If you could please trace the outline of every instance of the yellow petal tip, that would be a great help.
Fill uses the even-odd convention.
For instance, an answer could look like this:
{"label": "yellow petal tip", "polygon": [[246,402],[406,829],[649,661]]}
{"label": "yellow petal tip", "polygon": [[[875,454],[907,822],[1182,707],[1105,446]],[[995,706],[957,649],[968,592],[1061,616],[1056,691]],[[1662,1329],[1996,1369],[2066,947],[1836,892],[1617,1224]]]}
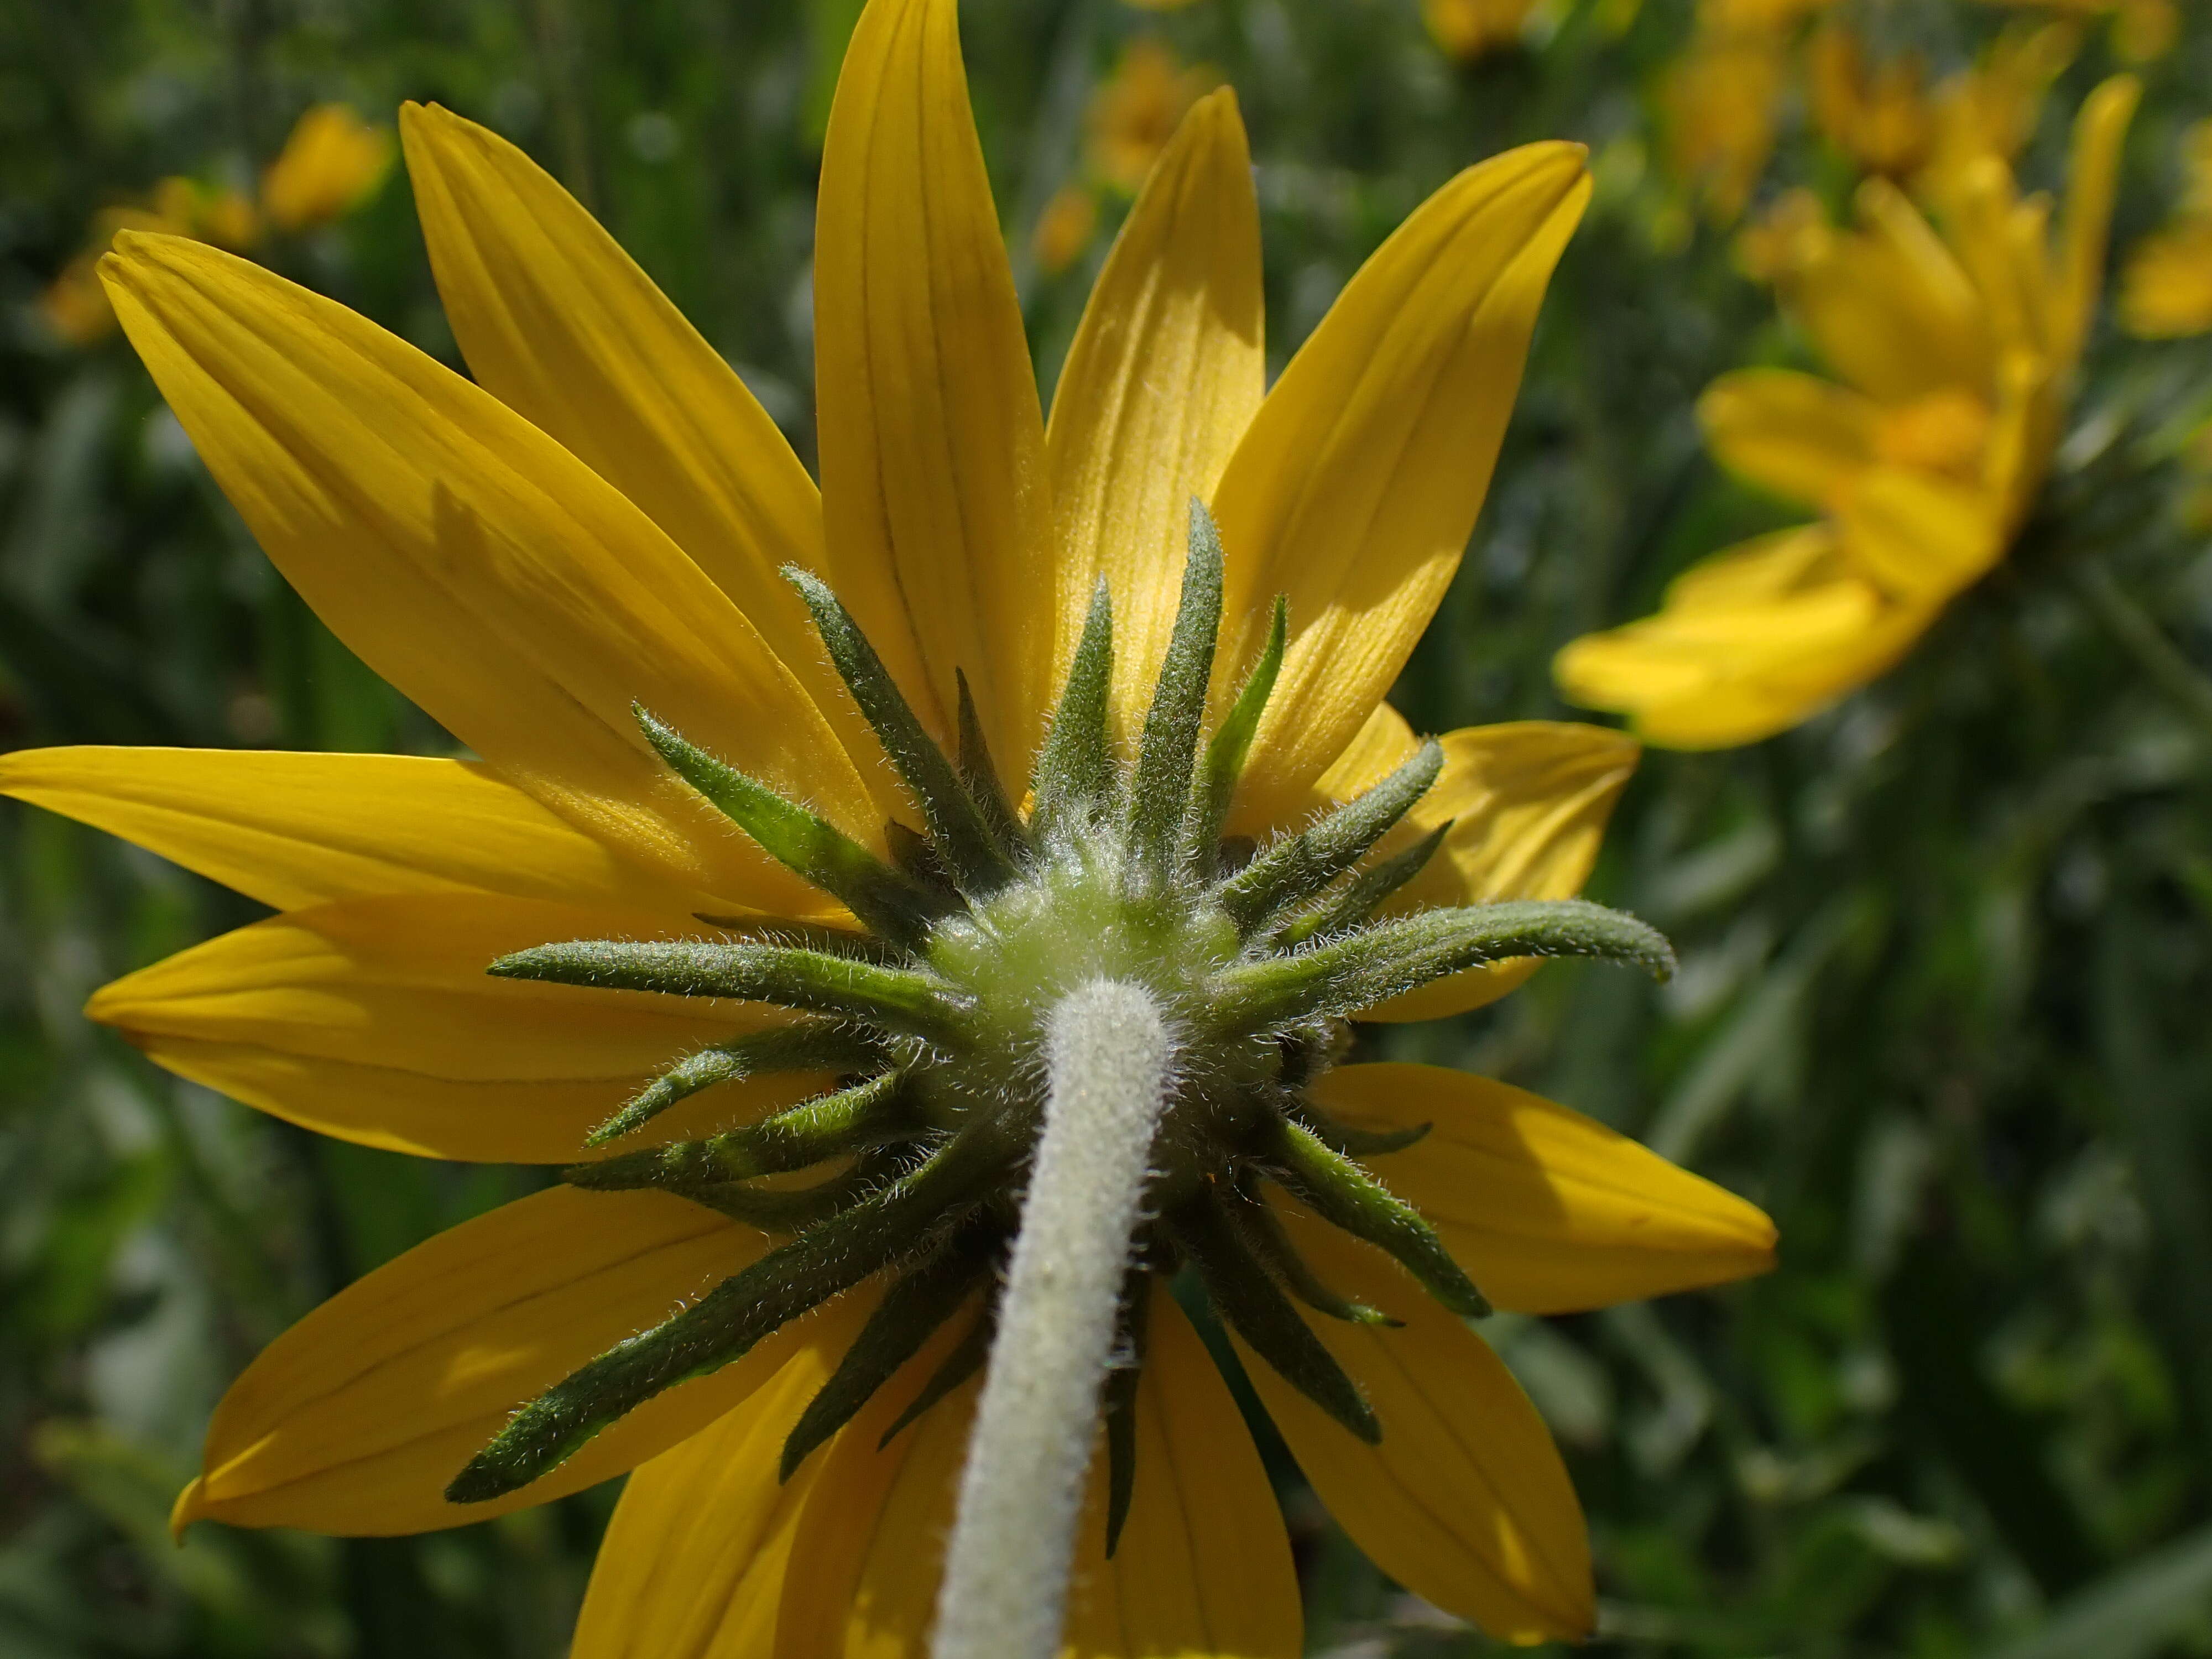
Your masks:
{"label": "yellow petal tip", "polygon": [[196,1521],[204,1517],[207,1509],[204,1492],[204,1479],[196,1476],[180,1492],[173,1507],[168,1523],[170,1534],[173,1542],[181,1547],[186,1529]]}

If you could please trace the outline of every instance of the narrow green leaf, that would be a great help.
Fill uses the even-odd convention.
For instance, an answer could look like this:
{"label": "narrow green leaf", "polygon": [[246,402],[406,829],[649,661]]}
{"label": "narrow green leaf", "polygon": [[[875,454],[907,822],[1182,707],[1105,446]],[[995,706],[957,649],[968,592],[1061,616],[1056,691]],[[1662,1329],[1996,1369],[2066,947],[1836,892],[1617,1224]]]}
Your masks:
{"label": "narrow green leaf", "polygon": [[1196,1268],[1212,1302],[1228,1324],[1280,1376],[1354,1435],[1370,1444],[1380,1442],[1381,1427],[1355,1385],[1310,1328],[1210,1198],[1201,1198],[1181,1206],[1168,1218],[1170,1229]]}
{"label": "narrow green leaf", "polygon": [[979,1311],[975,1322],[911,1402],[899,1413],[878,1440],[879,1450],[933,1406],[962,1386],[981,1370],[989,1354],[995,1328],[995,1308],[988,1307]]}
{"label": "narrow green leaf", "polygon": [[1403,1323],[1381,1310],[1345,1297],[1330,1288],[1297,1251],[1276,1212],[1257,1194],[1243,1191],[1240,1186],[1236,1200],[1224,1200],[1224,1213],[1251,1254],[1263,1265],[1279,1285],[1301,1302],[1329,1317],[1352,1323],[1396,1327]]}
{"label": "narrow green leaf", "polygon": [[1218,861],[1220,838],[1242,772],[1267,702],[1278,679],[1287,644],[1287,598],[1279,594],[1275,601],[1267,639],[1240,693],[1207,746],[1183,829],[1184,864],[1201,880],[1212,880]]}
{"label": "narrow green leaf", "polygon": [[1218,640],[1222,601],[1223,555],[1218,532],[1204,504],[1194,496],[1190,504],[1188,550],[1176,615],[1143,727],[1127,803],[1128,850],[1134,867],[1164,881],[1172,874],[1176,838],[1189,809],[1194,762]]}
{"label": "narrow green leaf", "polygon": [[904,1106],[905,1075],[887,1072],[846,1089],[815,1097],[755,1122],[709,1137],[653,1147],[609,1159],[571,1166],[562,1177],[569,1185],[599,1191],[658,1187],[680,1191],[797,1170],[914,1131],[914,1122]]}
{"label": "narrow green leaf", "polygon": [[957,769],[965,787],[1005,856],[1018,863],[1028,854],[1029,842],[1014,805],[1008,800],[988,746],[964,672],[955,668],[957,693]]}
{"label": "narrow green leaf", "polygon": [[1002,1172],[1003,1156],[995,1136],[963,1134],[921,1165],[728,1278],[690,1308],[609,1350],[526,1405],[448,1486],[446,1496],[456,1504],[487,1501],[525,1486],[558,1466],[609,1425],[665,1389],[738,1359],[763,1337],[901,1258],[927,1248],[968,1213],[982,1187]]}
{"label": "narrow green leaf", "polygon": [[1269,941],[1279,948],[1290,948],[1366,922],[1378,906],[1420,872],[1442,844],[1451,826],[1449,822],[1435,829],[1406,850],[1356,873],[1338,892],[1329,894],[1284,924]]}
{"label": "narrow green leaf", "polygon": [[1294,1122],[1279,1119],[1273,1121],[1265,1152],[1271,1173],[1322,1218],[1384,1250],[1400,1261],[1438,1302],[1464,1318],[1486,1317],[1493,1311],[1487,1299],[1451,1256],[1435,1231],[1416,1209],[1398,1198],[1356,1163],[1327,1146],[1316,1134]]}
{"label": "narrow green leaf", "polygon": [[1109,803],[1115,780],[1107,717],[1112,666],[1112,622],[1110,597],[1105,579],[1098,579],[1063,692],[1033,771],[1031,831],[1042,837],[1074,817],[1096,816]]}
{"label": "narrow green leaf", "polygon": [[805,1020],[775,1027],[694,1053],[671,1066],[587,1136],[585,1144],[594,1148],[632,1133],[674,1104],[714,1085],[775,1072],[822,1068],[849,1070],[881,1061],[883,1045],[850,1026],[817,1020]]}
{"label": "narrow green leaf", "polygon": [[1640,966],[1663,981],[1674,970],[1674,955],[1662,935],[1632,916],[1580,900],[1514,902],[1427,912],[1378,925],[1349,938],[1320,944],[1300,951],[1232,964],[1216,975],[1211,990],[1222,1006],[1238,1003],[1238,1020],[1255,1027],[1319,1015],[1348,1017],[1436,980],[1479,965],[1522,957],[1580,957]]}
{"label": "narrow green leaf", "polygon": [[677,774],[733,821],[769,855],[816,887],[841,901],[869,929],[907,945],[918,945],[927,933],[931,911],[925,895],[905,876],[821,817],[693,744],[639,704],[632,712],[648,740]]}
{"label": "narrow green leaf", "polygon": [[934,975],[811,951],[763,945],[684,940],[659,942],[577,941],[537,945],[499,959],[486,970],[494,976],[592,987],[762,1001],[799,1010],[863,1020],[886,1030],[933,1038],[947,1034],[955,1010]]}
{"label": "narrow green leaf", "polygon": [[1431,739],[1383,781],[1315,824],[1266,848],[1221,889],[1221,903],[1247,937],[1261,931],[1314,896],[1354,866],[1406,814],[1434,782],[1443,765],[1442,748]]}
{"label": "narrow green leaf", "polygon": [[885,1291],[884,1298],[787,1436],[781,1452],[779,1479],[787,1481],[809,1454],[843,1426],[989,1279],[994,1256],[984,1240],[973,1237],[955,1240],[902,1276]]}
{"label": "narrow green leaf", "polygon": [[934,846],[962,891],[973,898],[995,890],[1013,877],[1013,869],[950,759],[927,733],[860,629],[832,591],[819,579],[795,566],[783,573],[804,599],[834,665],[896,769],[913,792]]}

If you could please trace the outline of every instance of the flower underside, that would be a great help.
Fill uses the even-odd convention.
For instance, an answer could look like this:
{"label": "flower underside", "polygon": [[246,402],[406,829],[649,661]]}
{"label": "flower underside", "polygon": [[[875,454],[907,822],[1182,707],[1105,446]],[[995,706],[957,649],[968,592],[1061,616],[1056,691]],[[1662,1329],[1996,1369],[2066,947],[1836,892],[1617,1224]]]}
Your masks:
{"label": "flower underside", "polygon": [[[533,1481],[654,1394],[736,1360],[773,1331],[880,1272],[897,1278],[785,1443],[786,1477],[952,1319],[967,1331],[886,1436],[889,1439],[981,1367],[1045,1097],[1044,1023],[1062,995],[1099,977],[1139,984],[1159,1006],[1176,1047],[1142,1224],[1133,1245],[1117,1358],[1101,1406],[1108,1432],[1109,1547],[1127,1512],[1134,1468],[1133,1411],[1150,1282],[1186,1269],[1248,1347],[1356,1436],[1380,1438],[1368,1405],[1292,1304],[1358,1322],[1393,1322],[1330,1289],[1297,1253],[1266,1194],[1269,1185],[1395,1258],[1445,1307],[1473,1317],[1489,1306],[1424,1219],[1354,1160],[1409,1146],[1421,1132],[1377,1137],[1329,1119],[1305,1090],[1346,1048],[1349,1016],[1437,978],[1516,957],[1584,955],[1671,971],[1667,942],[1636,920],[1583,902],[1513,902],[1373,919],[1436,851],[1449,825],[1372,862],[1367,857],[1435,781],[1443,757],[1432,742],[1356,800],[1263,847],[1223,834],[1233,792],[1285,653],[1286,610],[1279,599],[1267,643],[1214,732],[1200,741],[1222,608],[1222,549],[1204,505],[1194,501],[1181,603],[1133,763],[1117,761],[1109,732],[1112,611],[1102,580],[1031,779],[1026,819],[997,775],[963,678],[955,756],[932,740],[835,594],[811,574],[791,571],[834,664],[920,809],[923,832],[890,823],[887,860],[638,710],[645,733],[672,768],[776,859],[849,909],[856,928],[709,916],[722,941],[550,943],[501,959],[489,971],[504,977],[769,1003],[793,1012],[793,1021],[679,1060],[593,1133],[605,1145],[709,1085],[782,1069],[837,1073],[833,1091],[724,1133],[571,1167],[563,1178],[587,1189],[661,1188],[789,1239],[653,1328],[616,1346],[524,1407],[447,1488],[453,1502],[485,1501]],[[828,1173],[809,1186],[777,1179],[819,1166]]]}

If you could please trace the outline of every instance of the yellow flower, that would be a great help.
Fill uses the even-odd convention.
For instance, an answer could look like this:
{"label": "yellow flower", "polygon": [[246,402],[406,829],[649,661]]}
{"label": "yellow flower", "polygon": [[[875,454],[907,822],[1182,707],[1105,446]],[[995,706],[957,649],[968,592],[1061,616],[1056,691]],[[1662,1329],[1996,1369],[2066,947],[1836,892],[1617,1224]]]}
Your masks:
{"label": "yellow flower", "polygon": [[1443,52],[1460,62],[1469,62],[1516,42],[1537,0],[1422,0],[1422,15],[1432,40]]}
{"label": "yellow flower", "polygon": [[2112,45],[2118,55],[2130,62],[2145,63],[2164,56],[2179,37],[2180,14],[2175,0],[1984,0],[1985,3],[2044,10],[2084,20],[2102,16],[2110,18]]}
{"label": "yellow flower", "polygon": [[1090,246],[1097,230],[1098,213],[1097,200],[1090,190],[1073,182],[1055,191],[1039,216],[1031,238],[1032,256],[1045,273],[1055,276],[1071,267]]}
{"label": "yellow flower", "polygon": [[[579,205],[510,144],[439,109],[406,109],[401,133],[436,281],[473,380],[268,271],[181,240],[126,236],[103,269],[124,325],[210,471],[280,568],[343,639],[481,759],[86,748],[13,754],[0,789],[123,836],[271,906],[277,914],[106,987],[88,1009],[176,1073],[323,1133],[430,1157],[573,1165],[562,1184],[437,1237],[343,1291],[275,1341],[228,1393],[175,1518],[380,1535],[456,1526],[629,1472],[571,1650],[577,1656],[921,1654],[974,1388],[971,1303],[779,1480],[779,1458],[828,1382],[876,1361],[930,1268],[874,1270],[739,1352],[717,1353],[588,1437],[545,1442],[551,1472],[483,1502],[449,1502],[448,1484],[568,1389],[714,1310],[769,1318],[726,1287],[798,1249],[731,1217],[800,1212],[822,1189],[611,1189],[625,1172],[755,1146],[880,1039],[750,1000],[550,981],[512,969],[573,948],[836,970],[821,996],[869,994],[924,1026],[950,956],[997,949],[948,886],[969,859],[1038,835],[986,779],[1036,769],[1040,815],[1083,766],[1117,790],[1106,732],[1149,764],[1154,677],[1189,657],[1188,620],[1218,595],[1222,668],[1274,664],[1255,703],[1224,679],[1206,761],[1243,749],[1218,807],[1272,881],[1322,850],[1301,829],[1399,790],[1411,842],[1295,925],[1390,890],[1408,938],[1494,899],[1564,899],[1580,888],[1638,750],[1618,732],[1542,721],[1465,730],[1424,747],[1382,701],[1449,583],[1486,491],[1546,283],[1589,192],[1578,147],[1535,144],[1466,170],[1382,244],[1264,397],[1257,202],[1234,96],[1203,99],[1168,144],[1108,258],[1044,420],[964,87],[952,0],[871,0],[853,37],[827,131],[814,253],[821,490],[734,374]],[[1419,1287],[1473,1275],[1498,1306],[1546,1314],[1731,1279],[1768,1266],[1773,1231],[1759,1212],[1584,1117],[1499,1084],[1425,1066],[1331,1066],[1327,1030],[1237,1054],[1271,1080],[1274,1133],[1377,1194],[1436,1248],[1420,1279],[1295,1204],[1246,1218],[1327,1317],[1274,1290],[1269,1342],[1346,1380],[1334,1417],[1236,1331],[1251,1381],[1322,1499],[1385,1571],[1412,1591],[1516,1641],[1588,1634],[1593,1585],[1579,1507],[1545,1426],[1479,1334]],[[1130,1335],[1144,1361],[1112,1411],[1077,1566],[1069,1652],[1280,1656],[1300,1651],[1298,1587],[1265,1470],[1213,1362],[1173,1296],[1152,1295]],[[1455,971],[1362,1017],[1423,1018],[1502,996],[1535,963],[1454,956]],[[863,910],[921,930],[931,969],[892,967],[854,927]],[[1024,1061],[1019,1047],[951,1052],[914,1087]],[[626,1101],[637,1152],[608,1158],[590,1137]],[[953,1147],[1000,1125],[956,1091]],[[743,777],[632,714],[640,704],[744,768]],[[850,912],[796,872],[816,854],[851,896]],[[1326,941],[1299,958],[1246,951],[1251,972],[1334,959]],[[1003,1228],[1000,1187],[960,1236]],[[892,1071],[805,1108],[848,1109]],[[1127,1522],[1109,1557],[1104,1509],[1121,1492]],[[1228,1205],[1209,1173],[1178,1204]],[[1089,843],[1049,842],[1080,878]],[[902,1425],[928,1379],[954,1385]],[[1200,713],[1204,672],[1174,694]]]}
{"label": "yellow flower", "polygon": [[1908,650],[1951,599],[2002,557],[2039,490],[2057,440],[2099,288],[2122,137],[2138,94],[2134,82],[2120,76],[2097,89],[2077,121],[2069,201],[2054,246],[2044,198],[2021,198],[2004,165],[1987,156],[1960,183],[1942,238],[1894,186],[1876,179],[1862,186],[1857,231],[1794,224],[1777,278],[1783,296],[1837,380],[1773,368],[1740,371],[1717,381],[1699,404],[1710,445],[1723,465],[1778,496],[1821,511],[1822,521],[1758,538],[1697,565],[1670,586],[1656,617],[1570,643],[1555,663],[1559,682],[1570,701],[1628,714],[1640,736],[1674,747],[1717,747],[1753,741],[1788,728],[1886,671]]}
{"label": "yellow flower", "polygon": [[1893,177],[1905,177],[1923,165],[1933,140],[1934,116],[1925,88],[1925,64],[1916,53],[1902,53],[1870,66],[1857,33],[1840,22],[1829,22],[1817,31],[1808,48],[1807,74],[1813,113],[1822,134],[1867,170]]}
{"label": "yellow flower", "polygon": [[2183,141],[2186,190],[2179,210],[2166,227],[2139,241],[2131,252],[2124,271],[2118,313],[2128,331],[2144,337],[2172,338],[2212,331],[2212,120],[2203,120],[2191,125]]}
{"label": "yellow flower", "polygon": [[1093,94],[1088,114],[1087,158],[1093,175],[1126,195],[1139,188],[1186,113],[1213,82],[1204,70],[1187,68],[1161,40],[1141,35],[1124,46],[1112,75]]}
{"label": "yellow flower", "polygon": [[280,230],[295,232],[337,219],[365,200],[383,180],[393,160],[393,147],[388,133],[367,125],[347,106],[331,103],[311,106],[295,123],[281,152],[264,172],[261,191],[264,211]]}

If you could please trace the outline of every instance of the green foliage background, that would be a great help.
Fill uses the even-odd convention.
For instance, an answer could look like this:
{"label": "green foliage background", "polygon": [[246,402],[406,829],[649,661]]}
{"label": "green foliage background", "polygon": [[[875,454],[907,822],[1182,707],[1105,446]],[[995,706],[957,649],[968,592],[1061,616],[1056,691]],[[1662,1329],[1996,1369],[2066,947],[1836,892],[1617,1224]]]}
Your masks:
{"label": "green foliage background", "polygon": [[[2183,528],[2180,436],[2212,409],[2206,343],[2130,344],[2104,331],[2051,500],[2019,552],[1884,684],[1783,739],[1723,756],[1652,755],[1623,806],[1595,892],[1670,929],[1685,965],[1671,987],[1561,965],[1498,1007],[1376,1045],[1501,1074],[1617,1124],[1767,1206],[1784,1231],[1781,1270],[1729,1292],[1489,1329],[1558,1429],[1592,1519],[1609,1654],[2133,1659],[2212,1649],[2212,744],[2083,606],[2080,572],[2109,577],[2200,662],[2212,657],[2212,558]],[[811,453],[807,261],[819,122],[853,0],[0,0],[0,746],[88,741],[440,751],[444,737],[351,658],[278,580],[213,489],[125,346],[62,347],[33,308],[98,208],[177,171],[248,184],[307,102],[339,97],[383,121],[403,97],[439,100],[520,141],[592,205]],[[611,1490],[433,1538],[343,1542],[204,1526],[173,1549],[162,1522],[221,1388],[289,1319],[432,1231],[526,1188],[526,1172],[436,1166],[315,1139],[157,1073],[77,1012],[97,982],[253,916],[250,904],[87,830],[15,807],[0,815],[0,1656],[546,1656],[562,1651]],[[1559,714],[1547,658],[1573,635],[1641,613],[1692,557],[1784,518],[1702,457],[1690,405],[1721,369],[1804,352],[1655,163],[1651,82],[1689,33],[1685,0],[1566,6],[1522,48],[1464,68],[1437,54],[1411,0],[1209,0],[1158,15],[1104,0],[968,0],[963,14],[975,101],[1048,386],[1098,257],[1048,280],[1023,253],[1042,205],[1079,167],[1085,101],[1125,38],[1155,31],[1237,86],[1256,143],[1276,366],[1398,218],[1461,165],[1522,138],[1578,137],[1596,152],[1599,197],[1556,282],[1497,483],[1463,571],[1397,696],[1419,727]],[[360,215],[262,256],[458,366],[399,176]],[[1334,1533],[1279,1454],[1319,1654],[1473,1654],[1486,1644],[1399,1595]],[[2192,4],[2130,143],[2120,242],[2163,215],[2179,127],[2212,106],[2212,12]],[[1956,61],[2002,15],[1954,0],[1861,0],[1862,21]],[[2094,36],[2023,166],[2055,183],[2066,115],[2107,64]],[[1793,126],[1772,174],[1847,197],[1844,165]]]}

